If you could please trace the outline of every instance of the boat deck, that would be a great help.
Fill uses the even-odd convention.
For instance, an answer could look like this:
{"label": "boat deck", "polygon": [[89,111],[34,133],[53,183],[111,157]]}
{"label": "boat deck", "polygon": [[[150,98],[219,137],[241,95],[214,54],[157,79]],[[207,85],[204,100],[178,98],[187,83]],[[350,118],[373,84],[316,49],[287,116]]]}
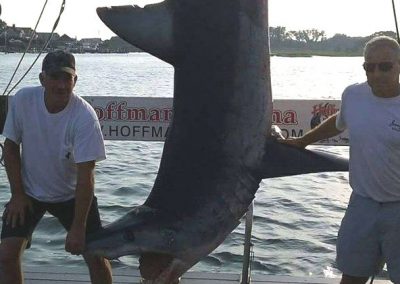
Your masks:
{"label": "boat deck", "polygon": [[[25,284],[72,284],[83,284],[90,283],[87,268],[75,268],[55,267],[39,266],[35,267],[31,267],[24,267],[25,275]],[[240,274],[218,273],[192,272],[187,272],[182,278],[180,284],[231,284],[240,282]],[[253,275],[251,283],[260,284],[294,284],[298,283],[317,284],[328,284],[339,283],[339,279],[325,278],[294,277],[290,276],[262,275]],[[139,272],[131,268],[124,268],[122,269],[113,269],[114,284],[140,283],[140,279]],[[392,282],[387,280],[375,280],[373,284],[388,284]]]}

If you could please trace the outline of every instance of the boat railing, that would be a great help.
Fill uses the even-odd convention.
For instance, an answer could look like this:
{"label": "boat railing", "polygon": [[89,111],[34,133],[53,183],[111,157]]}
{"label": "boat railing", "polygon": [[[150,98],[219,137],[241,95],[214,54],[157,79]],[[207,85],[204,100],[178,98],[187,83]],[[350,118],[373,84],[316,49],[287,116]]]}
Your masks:
{"label": "boat railing", "polygon": [[252,249],[253,245],[251,241],[252,234],[253,218],[253,213],[254,203],[253,201],[250,205],[248,210],[245,216],[245,238],[244,242],[243,261],[242,272],[240,282],[240,284],[249,284],[251,281],[251,265]]}

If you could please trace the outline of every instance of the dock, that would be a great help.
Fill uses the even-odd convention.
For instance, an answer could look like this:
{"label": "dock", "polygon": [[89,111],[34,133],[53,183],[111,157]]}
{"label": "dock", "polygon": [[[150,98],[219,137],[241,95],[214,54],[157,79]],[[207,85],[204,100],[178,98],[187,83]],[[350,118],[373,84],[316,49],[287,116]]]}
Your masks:
{"label": "dock", "polygon": [[[86,268],[37,266],[24,267],[25,277],[25,284],[90,284],[88,272]],[[258,284],[298,284],[302,283],[313,284],[337,284],[341,281],[336,278],[318,278],[269,275],[256,274],[251,276],[251,283]],[[226,273],[189,272],[187,272],[181,279],[180,284],[236,284],[240,283],[240,274]],[[113,284],[139,284],[141,278],[138,270],[131,268],[117,268],[113,270]],[[393,282],[386,280],[374,280],[374,284],[388,284]]]}

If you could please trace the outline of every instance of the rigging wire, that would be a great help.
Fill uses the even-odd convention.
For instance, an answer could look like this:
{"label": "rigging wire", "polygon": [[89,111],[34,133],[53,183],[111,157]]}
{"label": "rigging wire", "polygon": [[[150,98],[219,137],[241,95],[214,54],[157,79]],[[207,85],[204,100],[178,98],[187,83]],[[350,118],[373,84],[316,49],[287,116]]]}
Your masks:
{"label": "rigging wire", "polygon": [[0,148],[1,152],[0,159],[0,165],[4,166],[5,165],[4,162],[4,147],[0,142]]}
{"label": "rigging wire", "polygon": [[394,0],[392,0],[392,4],[394,16],[396,30],[397,40],[399,43],[400,45],[400,39],[398,27],[397,15],[396,11],[395,4]]}
{"label": "rigging wire", "polygon": [[[63,12],[65,8],[65,4],[66,0],[62,2],[59,14],[54,24],[51,32],[49,36],[44,45],[33,62],[17,83],[13,86],[6,96],[5,95],[24,57],[26,53],[29,49],[33,39],[36,33],[36,30],[48,1],[46,0],[34,30],[31,35],[31,38],[29,42],[28,46],[23,54],[4,92],[0,97],[5,96],[5,113],[7,113],[8,101],[8,97],[10,93],[14,90],[30,71],[33,67],[43,52],[49,44],[53,36],[55,30],[58,25],[60,19]],[[4,166],[4,147],[0,142],[0,148],[1,152],[0,159],[0,165]]]}
{"label": "rigging wire", "polygon": [[31,38],[28,45],[19,62],[3,94],[4,95],[7,93],[7,97],[13,90],[14,90],[30,71],[33,67],[45,49],[46,49],[52,38],[55,30],[58,25],[60,19],[63,12],[65,8],[65,4],[66,0],[63,0],[62,4],[61,5],[59,14],[54,24],[51,32],[46,42],[38,54],[33,62],[27,70],[14,86],[12,87],[8,93],[6,92],[9,87],[26,53],[29,49],[32,41],[36,32],[37,27],[41,19],[44,10],[47,4],[48,0],[46,0],[39,17],[34,30],[32,33]]}
{"label": "rigging wire", "polygon": [[14,78],[16,73],[19,68],[22,61],[30,47],[33,40],[35,33],[36,35],[36,30],[38,25],[40,21],[44,11],[47,4],[48,0],[46,0],[44,4],[38,19],[36,23],[35,27],[31,35],[30,40],[27,46],[27,47],[21,57],[8,84],[5,89],[3,95],[6,93],[8,88],[12,82],[13,78]]}

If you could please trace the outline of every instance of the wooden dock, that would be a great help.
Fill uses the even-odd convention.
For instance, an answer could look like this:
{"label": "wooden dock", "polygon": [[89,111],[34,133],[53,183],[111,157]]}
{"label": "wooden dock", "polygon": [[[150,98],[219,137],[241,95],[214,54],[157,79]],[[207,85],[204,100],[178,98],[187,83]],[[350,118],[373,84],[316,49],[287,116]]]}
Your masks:
{"label": "wooden dock", "polygon": [[[87,268],[81,268],[51,267],[43,266],[32,266],[28,267],[24,267],[25,275],[25,284],[85,284],[90,283]],[[218,273],[194,272],[187,272],[181,279],[181,284],[227,284],[240,283],[240,274]],[[297,277],[288,276],[266,275],[252,275],[252,283],[257,284],[297,284],[301,283],[314,284],[338,284],[340,279],[326,278],[319,278]],[[113,284],[124,284],[128,283],[133,284],[140,283],[140,276],[137,270],[130,268],[117,268],[113,270]],[[373,284],[388,284],[393,282],[386,280],[375,280]]]}

